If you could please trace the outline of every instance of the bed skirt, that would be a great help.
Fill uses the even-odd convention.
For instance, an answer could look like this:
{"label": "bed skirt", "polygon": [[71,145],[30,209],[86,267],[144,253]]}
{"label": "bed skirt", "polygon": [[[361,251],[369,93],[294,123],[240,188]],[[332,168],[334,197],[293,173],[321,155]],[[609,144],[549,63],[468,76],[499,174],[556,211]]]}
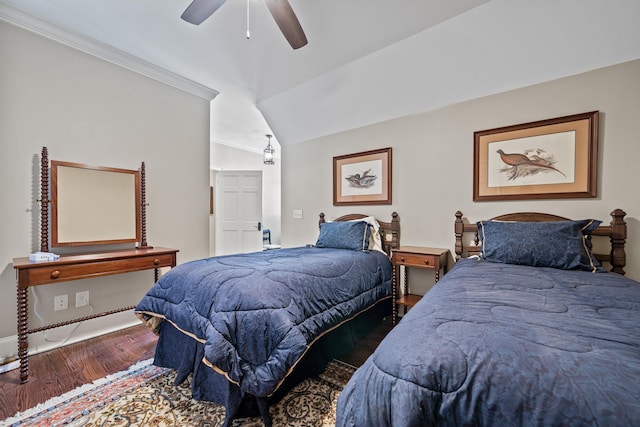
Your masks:
{"label": "bed skirt", "polygon": [[390,315],[391,309],[390,298],[385,298],[370,308],[336,328],[328,332],[314,342],[307,352],[272,395],[256,397],[250,394],[242,395],[239,387],[203,362],[204,352],[204,345],[175,328],[169,321],[162,321],[159,330],[159,338],[155,353],[154,364],[158,366],[177,370],[176,385],[180,384],[191,374],[193,375],[191,385],[192,397],[197,400],[214,402],[225,406],[227,414],[225,426],[230,425],[234,418],[261,416],[265,419],[265,425],[270,425],[268,414],[268,406],[280,400],[291,388],[304,379],[320,374],[325,368],[328,362],[352,351],[360,340],[375,328],[385,316]]}

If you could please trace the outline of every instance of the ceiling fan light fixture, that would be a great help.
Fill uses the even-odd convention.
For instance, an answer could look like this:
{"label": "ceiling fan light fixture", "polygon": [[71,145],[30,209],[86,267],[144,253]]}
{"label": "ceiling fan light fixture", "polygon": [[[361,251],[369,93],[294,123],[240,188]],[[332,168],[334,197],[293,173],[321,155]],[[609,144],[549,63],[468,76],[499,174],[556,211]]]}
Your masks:
{"label": "ceiling fan light fixture", "polygon": [[275,163],[275,150],[271,144],[270,145],[270,140],[272,137],[272,135],[268,134],[266,136],[268,139],[268,143],[265,149],[264,148],[263,159],[263,163],[267,165],[274,165]]}

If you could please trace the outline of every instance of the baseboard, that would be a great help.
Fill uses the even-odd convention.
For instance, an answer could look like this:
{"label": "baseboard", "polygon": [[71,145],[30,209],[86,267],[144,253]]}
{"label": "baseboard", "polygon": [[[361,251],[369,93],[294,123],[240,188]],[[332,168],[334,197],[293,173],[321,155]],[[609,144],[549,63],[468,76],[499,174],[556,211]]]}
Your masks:
{"label": "baseboard", "polygon": [[17,350],[18,342],[17,335],[0,338],[0,368],[6,364],[8,364],[17,359]]}
{"label": "baseboard", "polygon": [[18,369],[20,364],[18,360],[15,361],[11,362],[10,362],[6,364],[0,365],[0,374],[16,369]]}

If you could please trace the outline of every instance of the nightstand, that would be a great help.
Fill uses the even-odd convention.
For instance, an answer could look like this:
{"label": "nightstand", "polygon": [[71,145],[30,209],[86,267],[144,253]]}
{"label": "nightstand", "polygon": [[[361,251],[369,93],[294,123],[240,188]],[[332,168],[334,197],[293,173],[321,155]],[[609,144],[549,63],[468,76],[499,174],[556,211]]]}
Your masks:
{"label": "nightstand", "polygon": [[[405,306],[405,314],[408,307],[414,306],[423,296],[409,293],[408,279],[409,267],[414,268],[433,269],[435,274],[435,282],[439,281],[441,269],[445,274],[448,264],[449,250],[440,248],[419,247],[409,246],[402,246],[392,251],[391,261],[393,266],[393,296],[394,300],[392,314],[392,322],[395,326],[397,319],[397,305]],[[403,289],[403,296],[398,299],[398,282],[402,266],[404,270]]]}

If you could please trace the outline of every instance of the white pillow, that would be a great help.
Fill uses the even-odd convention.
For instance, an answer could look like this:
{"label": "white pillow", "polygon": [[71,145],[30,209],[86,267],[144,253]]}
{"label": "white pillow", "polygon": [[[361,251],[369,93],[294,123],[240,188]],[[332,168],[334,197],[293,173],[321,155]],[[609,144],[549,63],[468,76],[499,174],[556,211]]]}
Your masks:
{"label": "white pillow", "polygon": [[385,253],[387,253],[383,250],[381,237],[379,232],[380,230],[380,226],[375,217],[371,216],[351,221],[362,221],[366,222],[372,226],[373,231],[370,235],[369,250],[376,250]]}

